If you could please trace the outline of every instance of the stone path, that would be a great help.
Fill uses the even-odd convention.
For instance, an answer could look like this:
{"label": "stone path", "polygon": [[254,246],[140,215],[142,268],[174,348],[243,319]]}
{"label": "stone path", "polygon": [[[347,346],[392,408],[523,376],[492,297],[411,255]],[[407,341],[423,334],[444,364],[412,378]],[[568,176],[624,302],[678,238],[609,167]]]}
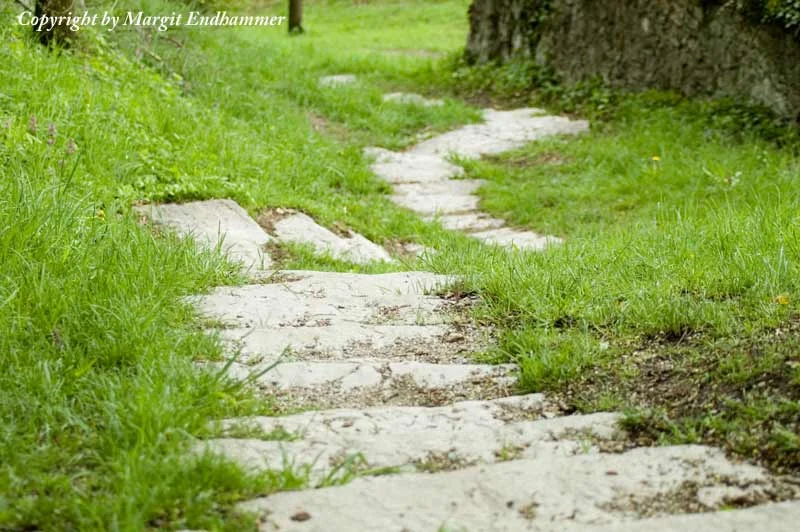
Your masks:
{"label": "stone path", "polygon": [[[285,412],[283,416],[216,420],[223,437],[198,442],[196,452],[220,453],[251,470],[291,468],[307,476],[315,489],[280,493],[244,503],[239,509],[258,514],[260,530],[341,531],[535,530],[540,531],[789,531],[800,517],[799,503],[762,504],[786,494],[786,486],[760,467],[731,460],[717,449],[694,445],[631,449],[614,413],[566,415],[543,394],[515,395],[515,365],[491,366],[471,363],[470,354],[489,345],[492,332],[475,327],[466,317],[471,300],[447,292],[456,278],[417,271],[377,275],[273,270],[268,250],[278,243],[305,243],[320,253],[358,263],[392,260],[386,251],[356,233],[326,230],[304,214],[288,210],[265,211],[256,221],[230,199],[137,208],[139,212],[207,246],[219,246],[248,269],[253,284],[220,288],[191,300],[227,345],[230,378],[247,380]],[[457,179],[464,173],[447,156],[474,157],[513,148],[546,135],[583,132],[588,125],[527,110],[485,112],[485,124],[472,125],[432,138],[403,153],[370,148],[374,173],[393,184],[397,203],[488,243],[538,249],[557,239],[514,230],[477,210],[477,182]],[[341,76],[320,82],[333,88],[356,78]],[[402,105],[427,105],[423,99],[402,99]],[[753,508],[721,512],[722,507],[760,505]],[[347,484],[336,485],[349,474],[358,477]]]}
{"label": "stone path", "polygon": [[[365,153],[375,161],[371,167],[374,173],[394,186],[395,194],[391,197],[397,204],[416,212],[429,220],[439,221],[446,229],[462,231],[485,243],[517,248],[537,250],[561,241],[557,238],[505,227],[505,222],[482,213],[478,209],[479,199],[475,194],[482,181],[460,179],[464,169],[448,161],[452,156],[469,159],[510,150],[540,138],[558,134],[576,134],[589,130],[587,121],[573,121],[563,117],[543,116],[543,111],[536,109],[521,109],[510,111],[496,111],[488,108],[484,113],[484,123],[466,126],[425,141],[404,152],[393,152],[379,148],[368,148]],[[405,94],[405,101],[411,101]]]}

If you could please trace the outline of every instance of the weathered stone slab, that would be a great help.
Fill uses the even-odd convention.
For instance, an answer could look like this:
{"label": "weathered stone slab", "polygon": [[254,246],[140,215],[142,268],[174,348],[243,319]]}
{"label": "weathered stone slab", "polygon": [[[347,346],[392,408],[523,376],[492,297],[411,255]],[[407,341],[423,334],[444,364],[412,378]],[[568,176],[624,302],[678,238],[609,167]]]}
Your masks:
{"label": "weathered stone slab", "polygon": [[457,231],[470,232],[486,231],[492,229],[498,229],[505,225],[504,221],[479,212],[458,214],[434,217],[429,217],[428,220],[438,222],[446,229]]}
{"label": "weathered stone slab", "polygon": [[[395,362],[375,360],[341,362],[284,362],[257,378],[260,384],[279,390],[325,386],[335,386],[345,391],[378,386],[391,387],[394,381],[403,381],[419,388],[427,390],[456,385],[466,386],[470,383],[490,378],[497,381],[499,385],[510,387],[516,380],[512,373],[517,369],[515,365],[438,364],[410,362]],[[233,364],[229,373],[231,377],[242,380],[246,379],[254,372],[258,372],[259,366],[251,367],[240,364]]]}
{"label": "weathered stone slab", "polygon": [[420,183],[441,181],[463,175],[464,171],[461,167],[448,162],[445,158],[438,155],[420,154],[405,152],[396,153],[380,148],[365,148],[365,155],[375,158],[375,162],[370,167],[377,176],[390,183]]}
{"label": "weathered stone slab", "polygon": [[235,201],[227,200],[211,200],[177,204],[148,205],[136,207],[136,211],[150,218],[153,222],[167,226],[184,236],[192,236],[199,243],[213,248],[219,245],[230,258],[241,262],[246,268],[265,269],[271,265],[271,260],[264,250],[264,246],[273,240]]}
{"label": "weathered stone slab", "polygon": [[[272,402],[280,406],[313,408],[364,407],[379,405],[401,405],[434,406],[456,402],[505,397],[514,393],[517,367],[510,365],[447,364],[384,360],[359,360],[343,362],[284,362],[272,368],[265,363],[250,365],[234,363],[227,370],[227,375],[233,379],[251,382],[269,396]],[[216,371],[224,368],[222,363],[211,364]]]}
{"label": "weathered stone slab", "polygon": [[416,360],[434,360],[460,362],[467,360],[469,354],[476,350],[477,339],[462,335],[458,342],[445,342],[453,329],[448,325],[375,325],[332,319],[328,322],[282,326],[239,329],[223,329],[219,331],[232,352],[239,352],[243,361],[253,360],[274,361],[285,355],[291,360],[341,360],[371,357]]}
{"label": "weathered stone slab", "polygon": [[446,321],[441,311],[448,301],[434,295],[426,295],[426,291],[445,286],[452,281],[448,277],[414,272],[370,275],[324,272],[305,272],[304,277],[277,283],[216,288],[209,294],[192,298],[202,314],[235,328],[292,327],[323,327],[326,321],[341,321],[379,325],[407,325],[440,324]]}
{"label": "weathered stone slab", "polygon": [[477,179],[460,179],[458,180],[450,180],[438,182],[397,184],[393,187],[396,194],[413,196],[436,195],[449,195],[458,196],[474,194],[485,182]]}
{"label": "weathered stone slab", "polygon": [[451,302],[426,292],[453,282],[452,277],[414,272],[374,275],[319,272],[286,272],[287,280],[269,284],[217,288],[211,294],[192,298],[200,312],[208,319],[227,343],[230,351],[239,353],[242,361],[259,361],[272,362],[285,353],[294,360],[325,359],[382,358],[433,361],[464,361],[471,352],[485,347],[487,339],[473,327],[454,324],[454,316],[448,312]]}
{"label": "weathered stone slab", "polygon": [[440,99],[428,99],[421,95],[413,93],[396,92],[383,95],[383,101],[388,102],[413,105],[417,105],[425,107],[438,107],[444,105],[444,101]]}
{"label": "weathered stone slab", "polygon": [[312,245],[318,253],[327,253],[336,259],[359,264],[367,264],[374,261],[391,262],[392,258],[386,250],[357,233],[351,231],[347,237],[338,235],[316,223],[311,217],[302,213],[294,213],[276,220],[273,225],[273,234],[278,241]]}
{"label": "weathered stone slab", "polygon": [[550,236],[544,236],[528,231],[520,231],[513,229],[504,227],[485,231],[472,233],[471,236],[480,240],[487,244],[527,250],[542,250],[551,245],[561,243],[560,239]]}
{"label": "weathered stone slab", "polygon": [[449,194],[395,194],[390,197],[394,203],[420,214],[430,215],[468,212],[476,210],[479,204],[479,198],[471,194],[463,194],[459,195]]}
{"label": "weathered stone slab", "polygon": [[357,76],[350,74],[340,74],[338,75],[334,75],[324,76],[319,79],[320,86],[327,87],[336,87],[355,84],[357,80]]}
{"label": "weathered stone slab", "polygon": [[[397,407],[366,411],[323,411],[311,416],[291,416],[287,418],[259,418],[257,425],[250,420],[231,420],[228,425],[256,427],[265,433],[286,432],[298,436],[296,441],[266,441],[255,439],[220,438],[203,443],[201,447],[227,456],[246,468],[255,469],[282,469],[287,460],[296,467],[309,466],[319,479],[345,458],[359,455],[364,461],[363,467],[370,469],[400,468],[404,471],[459,469],[470,465],[518,459],[546,460],[555,457],[598,452],[591,440],[613,438],[617,433],[618,416],[611,414],[596,414],[585,416],[569,416],[533,421],[510,421],[507,411],[496,412],[500,417],[485,416],[492,410],[485,401],[486,409],[480,410],[480,403],[467,403],[465,407],[453,406],[448,416],[439,409],[420,409]],[[524,414],[537,417],[537,411]],[[478,420],[472,417],[477,410]]]}
{"label": "weathered stone slab", "polygon": [[532,116],[541,111],[534,109],[521,109],[510,111],[497,111],[489,109],[484,112],[485,123],[468,125],[456,130],[445,133],[416,145],[409,152],[419,154],[456,155],[467,158],[478,158],[483,155],[496,154],[520,147],[529,142],[549,136],[563,134],[575,134],[588,131],[588,121],[573,121],[565,117],[553,116]]}
{"label": "weathered stone slab", "polygon": [[[568,524],[598,525],[634,519],[638,501],[674,500],[671,511],[680,512],[696,507],[698,503],[694,490],[710,486],[738,485],[755,498],[771,486],[762,468],[729,462],[722,452],[702,446],[687,445],[678,447],[640,448],[620,454],[595,454],[568,456],[548,455],[546,459],[516,460],[432,475],[419,473],[359,478],[346,485],[303,492],[285,492],[241,504],[240,509],[258,513],[262,519],[259,525],[261,531],[284,530],[322,531],[327,530],[407,530],[411,531],[450,530],[539,530],[560,531]],[[302,512],[308,519],[292,519]]]}

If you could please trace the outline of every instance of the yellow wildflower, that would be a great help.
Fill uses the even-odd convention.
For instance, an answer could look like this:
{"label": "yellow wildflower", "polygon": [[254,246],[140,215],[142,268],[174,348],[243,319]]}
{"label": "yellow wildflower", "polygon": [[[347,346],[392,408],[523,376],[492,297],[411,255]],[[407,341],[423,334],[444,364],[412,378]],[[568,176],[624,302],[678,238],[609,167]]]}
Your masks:
{"label": "yellow wildflower", "polygon": [[774,300],[777,304],[784,305],[788,305],[790,301],[788,295],[782,294],[775,297]]}
{"label": "yellow wildflower", "polygon": [[651,157],[651,159],[652,161],[657,162],[661,161],[661,160],[660,156],[655,155]]}

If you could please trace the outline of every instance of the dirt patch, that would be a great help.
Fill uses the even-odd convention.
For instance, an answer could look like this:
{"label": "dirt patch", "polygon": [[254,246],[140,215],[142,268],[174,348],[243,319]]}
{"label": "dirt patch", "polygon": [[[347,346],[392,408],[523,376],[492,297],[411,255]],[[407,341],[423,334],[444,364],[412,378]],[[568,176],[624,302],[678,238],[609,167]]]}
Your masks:
{"label": "dirt patch", "polygon": [[[303,276],[276,270],[277,271],[271,271],[263,275],[256,274],[250,278],[251,284],[275,284],[296,282],[304,278]],[[265,247],[265,251],[269,251],[272,259],[277,263],[280,262],[271,254],[276,253],[286,252],[278,245],[269,244]]]}
{"label": "dirt patch", "polygon": [[338,141],[343,142],[349,141],[352,137],[350,130],[343,124],[332,121],[321,115],[310,112],[307,113],[310,125],[314,131],[322,135],[330,137]]}
{"label": "dirt patch", "polygon": [[[314,219],[312,215],[295,209],[281,208],[264,209],[256,218],[256,222],[268,233],[274,237],[276,234],[275,226],[280,220],[296,214],[304,214]],[[333,233],[344,238],[351,238],[354,232],[341,221],[336,221],[325,228]]]}
{"label": "dirt patch", "polygon": [[525,168],[533,166],[545,166],[543,165],[558,166],[573,162],[571,158],[557,152],[545,152],[532,156],[521,154],[509,157],[504,157],[496,155],[484,156],[483,159],[490,163],[515,168]]}
{"label": "dirt patch", "polygon": [[454,448],[448,452],[429,453],[424,459],[420,459],[413,462],[414,467],[421,472],[434,473],[459,470],[477,464],[478,460],[469,460],[457,455]]}
{"label": "dirt patch", "polygon": [[[729,508],[745,508],[791,498],[791,494],[781,487],[781,482],[754,491],[746,486],[739,486],[735,479],[717,478],[705,485],[690,481],[682,483],[678,488],[653,496],[644,496],[637,494],[627,494],[618,496],[610,502],[599,506],[602,509],[613,512],[628,512],[636,514],[639,518],[644,518],[685,513],[700,513],[718,510],[722,507]],[[705,489],[716,490],[721,489],[729,493],[705,500],[703,493]]]}
{"label": "dirt patch", "polygon": [[[269,387],[262,388],[272,399],[275,403],[277,414],[302,410],[341,408],[365,408],[375,406],[420,406],[429,407],[446,406],[456,402],[495,399],[514,395],[516,391],[515,385],[496,376],[478,375],[471,381],[450,386],[431,388],[420,386],[409,376],[404,376],[391,378],[391,372],[387,364],[382,371],[384,378],[383,384],[351,391],[344,391],[336,382],[323,386],[282,390],[275,390]],[[524,419],[539,419],[541,412],[509,407],[501,419],[513,421]]]}
{"label": "dirt patch", "polygon": [[774,472],[800,475],[800,403],[800,381],[797,370],[800,365],[800,320],[796,319],[781,328],[756,334],[749,338],[711,339],[697,331],[685,331],[657,337],[623,340],[612,346],[617,355],[554,391],[566,405],[584,411],[607,408],[603,402],[612,396],[622,406],[633,408],[622,423],[636,445],[654,445],[666,440],[672,443],[701,442],[722,447],[732,455],[745,456],[766,466]]}
{"label": "dirt patch", "polygon": [[280,208],[275,208],[271,209],[265,209],[258,214],[255,221],[269,234],[273,236],[275,235],[275,224],[281,220],[298,212],[292,209]]}
{"label": "dirt patch", "polygon": [[262,251],[271,258],[273,263],[276,268],[281,268],[292,260],[293,256],[290,250],[284,246],[274,241],[264,244]]}
{"label": "dirt patch", "polygon": [[421,245],[416,243],[402,240],[393,239],[384,242],[383,247],[393,255],[401,259],[410,261],[415,260],[420,255],[425,252],[425,248]]}

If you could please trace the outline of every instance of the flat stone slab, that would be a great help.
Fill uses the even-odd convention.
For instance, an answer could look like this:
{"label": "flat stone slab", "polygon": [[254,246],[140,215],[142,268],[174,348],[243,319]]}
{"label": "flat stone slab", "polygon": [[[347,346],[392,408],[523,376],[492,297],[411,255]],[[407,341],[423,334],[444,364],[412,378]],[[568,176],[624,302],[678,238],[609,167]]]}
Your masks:
{"label": "flat stone slab", "polygon": [[554,237],[541,235],[528,231],[520,231],[513,229],[505,227],[501,228],[478,232],[471,233],[471,236],[478,239],[487,244],[500,246],[504,247],[538,251],[542,250],[551,245],[561,243],[561,239]]}
{"label": "flat stone slab", "polygon": [[[406,362],[393,362],[385,360],[366,360],[342,362],[284,362],[257,378],[259,383],[277,390],[282,390],[323,386],[334,386],[344,391],[380,386],[386,388],[391,388],[396,381],[404,381],[424,390],[429,390],[458,385],[465,386],[490,379],[494,380],[498,386],[511,388],[516,380],[512,373],[517,369],[514,365],[444,364]],[[239,364],[233,364],[231,368],[231,376],[243,380],[258,369]]]}
{"label": "flat stone slab", "polygon": [[385,249],[357,233],[350,231],[348,236],[338,235],[316,223],[311,217],[302,213],[294,213],[281,217],[273,223],[272,233],[279,242],[288,242],[311,245],[318,253],[327,254],[336,259],[359,264],[367,264],[373,262],[392,262],[392,257]]}
{"label": "flat stone slab", "polygon": [[[620,454],[592,454],[565,456],[550,453],[545,459],[517,460],[434,474],[417,473],[359,478],[346,485],[301,492],[282,492],[241,504],[240,509],[260,515],[260,531],[287,530],[350,530],[355,531],[388,530],[427,531],[438,530],[541,530],[560,531],[568,524],[600,525],[635,519],[638,505],[667,500],[675,503],[670,511],[679,512],[696,508],[705,489],[727,487],[733,492],[757,498],[772,487],[764,470],[758,467],[730,462],[722,452],[704,446],[687,445],[676,447],[639,448]],[[307,519],[296,519],[302,512]]]}
{"label": "flat stone slab", "polygon": [[447,321],[441,312],[448,301],[431,293],[452,283],[452,278],[419,272],[410,272],[372,275],[326,272],[285,272],[289,280],[267,284],[215,288],[210,294],[191,298],[203,315],[223,323],[227,328],[296,327],[324,327],[328,321],[333,321],[380,325],[406,325],[441,324]]}
{"label": "flat stone slab", "polygon": [[320,86],[327,87],[336,87],[355,84],[357,80],[357,76],[352,74],[340,74],[338,75],[334,75],[324,76],[319,79]]}
{"label": "flat stone slab", "polygon": [[[448,325],[375,325],[333,320],[317,325],[305,326],[265,327],[249,329],[223,329],[219,331],[232,353],[239,353],[241,361],[270,363],[280,360],[340,360],[371,358],[461,363],[469,360],[471,354],[486,346],[489,341],[476,331],[460,332]],[[458,340],[448,341],[450,337]]]}
{"label": "flat stone slab", "polygon": [[336,360],[366,358],[402,359],[435,362],[466,361],[469,354],[486,346],[489,339],[472,324],[458,322],[452,302],[430,293],[452,283],[455,278],[418,272],[373,275],[321,272],[284,272],[285,280],[268,284],[217,288],[207,295],[190,298],[209,323],[228,344],[230,353],[238,353],[242,362],[274,362],[284,354],[288,360]]}
{"label": "flat stone slab", "polygon": [[445,229],[466,232],[475,232],[501,228],[505,225],[505,221],[494,218],[487,214],[478,212],[457,214],[441,216],[427,217],[429,221],[439,222]]}
{"label": "flat stone slab", "polygon": [[800,501],[781,502],[744,509],[671,516],[643,520],[619,522],[605,525],[583,525],[567,526],[561,530],[565,532],[701,532],[796,532],[800,519]]}
{"label": "flat stone slab", "polygon": [[520,147],[529,142],[549,136],[563,134],[575,134],[588,131],[589,123],[583,120],[573,121],[567,118],[558,116],[534,116],[542,112],[537,109],[520,109],[509,111],[497,111],[489,109],[484,111],[485,123],[468,125],[427,140],[413,147],[409,152],[421,154],[455,155],[472,159],[485,155],[496,154]]}
{"label": "flat stone slab", "polygon": [[620,432],[617,428],[618,416],[613,414],[598,414],[532,420],[540,417],[543,406],[542,397],[536,394],[527,402],[523,399],[516,402],[508,400],[467,402],[441,408],[387,407],[364,410],[340,410],[313,412],[279,418],[250,418],[227,420],[222,428],[238,427],[255,428],[266,434],[278,432],[297,435],[296,441],[266,441],[255,439],[218,439],[202,444],[215,452],[224,454],[246,467],[257,469],[281,469],[287,459],[296,466],[309,466],[322,477],[343,458],[360,454],[367,469],[400,467],[409,472],[419,468],[454,469],[478,463],[489,463],[506,460],[539,458],[593,452],[592,439],[614,439]]}
{"label": "flat stone slab", "polygon": [[183,236],[193,237],[199,244],[214,248],[220,245],[225,253],[233,260],[241,262],[245,267],[263,270],[271,266],[271,259],[264,251],[264,246],[273,240],[235,201],[224,199],[175,204],[148,205],[135,207],[136,212],[146,216],[155,223],[164,225],[173,229]]}
{"label": "flat stone slab", "polygon": [[458,180],[449,180],[440,182],[422,183],[415,183],[397,184],[393,187],[396,194],[413,196],[436,195],[452,195],[457,196],[474,194],[485,182],[478,179],[460,179]]}
{"label": "flat stone slab", "polygon": [[382,101],[403,104],[416,105],[424,107],[438,107],[444,105],[444,101],[440,99],[428,99],[421,95],[413,93],[396,92],[385,94]]}
{"label": "flat stone slab", "polygon": [[478,208],[479,200],[477,196],[470,194],[393,194],[391,198],[393,202],[399,205],[417,213],[427,215],[461,213],[474,211]]}
{"label": "flat stone slab", "polygon": [[[492,399],[509,396],[515,391],[516,367],[512,365],[443,364],[385,360],[358,360],[343,362],[284,362],[272,368],[265,364],[248,365],[235,363],[228,368],[228,376],[236,380],[248,380],[264,392],[277,406],[286,408],[299,407],[313,408],[366,407],[378,405],[403,405],[434,406],[461,401]],[[214,369],[222,369],[223,364],[215,363]]]}
{"label": "flat stone slab", "polygon": [[464,171],[462,167],[450,163],[444,157],[437,155],[402,152],[393,152],[380,148],[365,148],[365,155],[376,160],[370,167],[377,176],[390,183],[417,183],[438,182],[463,175]]}

